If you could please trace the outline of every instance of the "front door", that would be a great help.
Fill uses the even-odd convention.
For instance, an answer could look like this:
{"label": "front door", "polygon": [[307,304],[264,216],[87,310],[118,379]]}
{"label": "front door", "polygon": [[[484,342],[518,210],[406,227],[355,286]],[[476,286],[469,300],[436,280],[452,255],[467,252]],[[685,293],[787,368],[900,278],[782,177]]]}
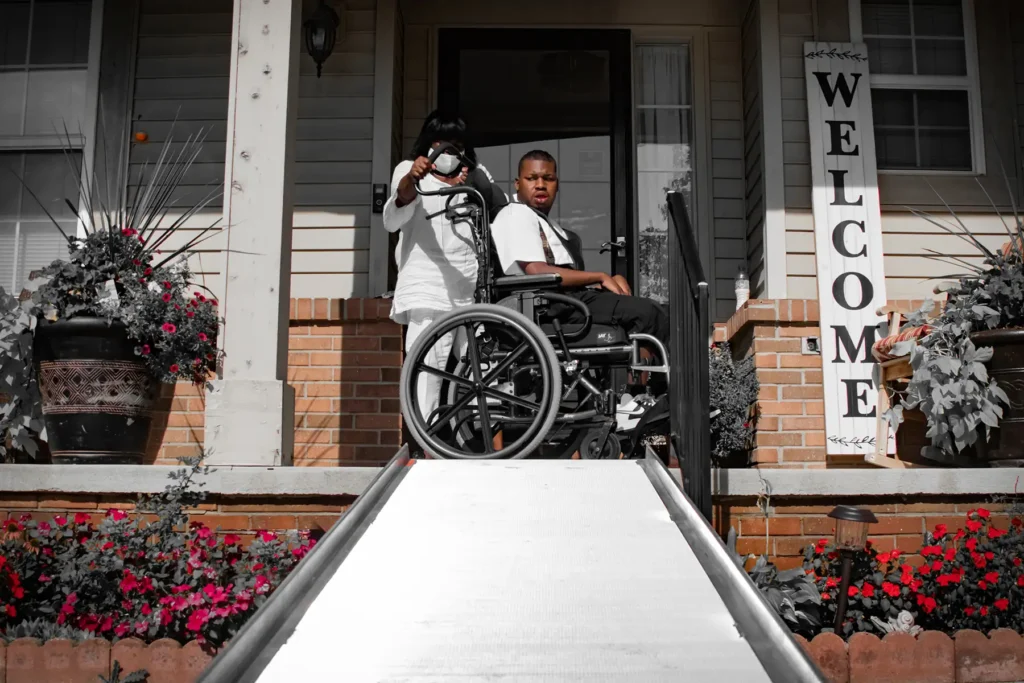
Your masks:
{"label": "front door", "polygon": [[443,29],[439,31],[438,106],[458,112],[466,121],[479,160],[511,196],[520,156],[533,149],[546,150],[557,160],[561,188],[551,217],[581,236],[587,269],[622,274],[635,286],[636,271],[633,228],[633,156],[631,134],[630,33],[625,30]]}

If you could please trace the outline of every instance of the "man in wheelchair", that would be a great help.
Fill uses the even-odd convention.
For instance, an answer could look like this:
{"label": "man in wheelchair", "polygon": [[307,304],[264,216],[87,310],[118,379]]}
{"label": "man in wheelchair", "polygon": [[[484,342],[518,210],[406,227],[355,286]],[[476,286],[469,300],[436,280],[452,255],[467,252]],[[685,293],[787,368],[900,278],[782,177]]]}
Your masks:
{"label": "man in wheelchair", "polygon": [[[476,303],[453,310],[433,322],[409,350],[403,367],[400,391],[403,413],[412,436],[430,456],[456,459],[546,457],[620,458],[641,455],[645,438],[667,431],[668,317],[655,301],[632,296],[627,282],[619,276],[585,270],[579,236],[556,225],[547,217],[557,195],[557,169],[553,157],[537,150],[522,158],[516,183],[518,202],[492,208],[480,190],[469,185],[440,192],[450,197],[446,210],[452,223],[465,222],[471,224],[479,263]],[[419,380],[428,375],[442,380],[439,400],[432,410],[421,411],[415,396]],[[428,363],[434,343],[453,332],[457,340],[444,370]],[[621,387],[620,375],[629,370],[649,377],[647,384]]]}

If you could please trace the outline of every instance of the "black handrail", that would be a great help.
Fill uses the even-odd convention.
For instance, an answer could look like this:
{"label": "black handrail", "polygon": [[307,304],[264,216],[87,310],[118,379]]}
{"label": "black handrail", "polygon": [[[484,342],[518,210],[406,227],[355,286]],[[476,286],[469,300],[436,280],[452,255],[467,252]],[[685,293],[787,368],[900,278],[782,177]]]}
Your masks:
{"label": "black handrail", "polygon": [[670,358],[670,445],[678,460],[682,474],[684,491],[708,521],[712,519],[710,436],[709,339],[709,288],[700,260],[697,243],[682,194],[671,190],[667,195],[670,225],[668,231],[669,311],[671,323]]}

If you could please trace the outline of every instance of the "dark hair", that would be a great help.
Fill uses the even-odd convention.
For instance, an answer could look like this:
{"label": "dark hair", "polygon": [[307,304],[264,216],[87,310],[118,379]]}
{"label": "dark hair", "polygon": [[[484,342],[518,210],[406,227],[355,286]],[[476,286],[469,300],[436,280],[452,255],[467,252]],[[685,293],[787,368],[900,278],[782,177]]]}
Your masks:
{"label": "dark hair", "polygon": [[458,145],[463,148],[463,155],[475,166],[477,162],[475,151],[468,141],[467,127],[463,119],[453,112],[435,110],[428,115],[413,145],[409,159],[414,160],[421,156],[426,157],[430,155],[432,145],[436,142],[446,142]]}
{"label": "dark hair", "polygon": [[533,160],[547,162],[553,164],[557,171],[557,163],[554,157],[546,151],[537,149],[528,152],[521,157],[517,169],[517,177],[521,172],[523,163],[529,160]]}

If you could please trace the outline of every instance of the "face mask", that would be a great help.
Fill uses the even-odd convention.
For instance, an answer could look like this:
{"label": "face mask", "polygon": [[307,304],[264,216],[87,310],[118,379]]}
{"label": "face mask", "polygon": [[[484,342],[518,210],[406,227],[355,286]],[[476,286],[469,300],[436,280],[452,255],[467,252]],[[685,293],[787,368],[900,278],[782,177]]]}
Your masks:
{"label": "face mask", "polygon": [[446,153],[442,153],[435,161],[436,170],[442,175],[448,176],[453,174],[460,166],[460,158],[454,155]]}

